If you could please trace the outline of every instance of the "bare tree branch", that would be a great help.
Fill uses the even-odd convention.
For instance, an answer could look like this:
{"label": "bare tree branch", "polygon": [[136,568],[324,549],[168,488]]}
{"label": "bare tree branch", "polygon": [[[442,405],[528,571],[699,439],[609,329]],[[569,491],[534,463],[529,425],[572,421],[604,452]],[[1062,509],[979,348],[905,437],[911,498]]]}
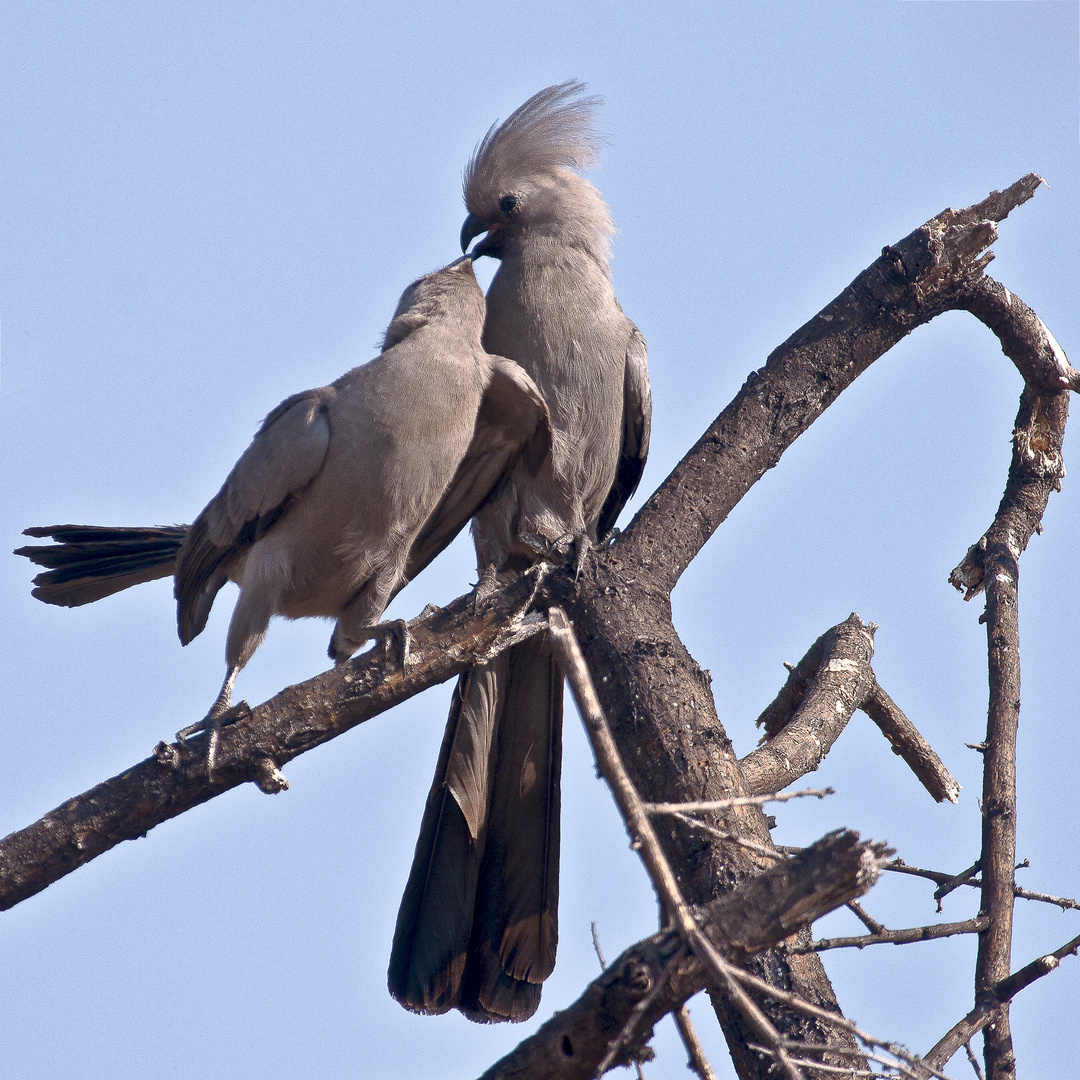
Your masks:
{"label": "bare tree branch", "polygon": [[866,699],[859,706],[879,728],[892,745],[894,752],[901,757],[936,801],[957,803],[961,787],[946,768],[930,745],[890,697],[875,680]]}
{"label": "bare tree branch", "polygon": [[875,624],[863,623],[855,613],[817,639],[797,665],[788,665],[789,675],[779,693],[756,721],[766,730],[762,746],[739,761],[751,790],[786,786],[818,766],[846,726],[855,709],[862,709],[875,723],[935,800],[956,802],[961,789],[927,741],[880,686],[871,667]]}
{"label": "bare tree branch", "polygon": [[[598,771],[611,788],[632,839],[632,845],[642,857],[667,917],[671,919],[686,945],[702,963],[712,978],[712,990],[723,992],[740,1012],[759,1038],[772,1047],[781,1071],[791,1080],[802,1080],[801,1073],[789,1060],[781,1045],[781,1037],[766,1016],[735,982],[727,965],[698,925],[687,905],[650,822],[648,813],[624,766],[601,706],[585,660],[564,611],[553,607],[549,612],[549,636],[560,666],[569,682],[596,758]],[[637,1019],[636,1014],[630,1018],[597,1067],[597,1074],[602,1074],[617,1058],[623,1044],[629,1042]],[[635,1010],[635,1014],[645,1012],[648,1002],[644,999]]]}
{"label": "bare tree branch", "polygon": [[[1067,388],[1080,388],[1080,378],[1034,313],[983,273],[999,220],[1031,196],[1041,181],[1032,174],[966,210],[945,210],[884,253],[827,307],[771,354],[615,542],[593,554],[580,577],[553,571],[536,598],[536,581],[515,582],[477,615],[466,598],[412,625],[415,664],[402,673],[382,657],[366,657],[279,695],[224,732],[217,783],[207,783],[200,740],[187,751],[161,744],[155,757],[69,803],[0,845],[0,896],[12,904],[118,843],[234,785],[251,779],[265,790],[282,789],[281,766],[296,755],[504,646],[508,639],[537,629],[529,605],[560,606],[567,612],[598,682],[595,688],[632,786],[652,803],[716,802],[780,787],[750,784],[717,717],[707,678],[688,654],[671,623],[670,592],[687,565],[748,490],[858,375],[911,330],[948,310],[966,309],[992,328],[1026,379],[1006,496],[993,526],[953,575],[971,596],[989,583],[988,610],[997,734],[987,735],[987,821],[992,830],[1011,829],[1008,766],[1013,685],[1016,561],[1038,524],[1050,490],[1060,483],[1060,434],[1065,425]],[[817,956],[776,950],[785,933],[731,954],[744,970],[733,969],[722,944],[692,927],[719,983],[735,996],[735,979],[757,996],[743,1017],[718,995],[712,995],[740,1077],[762,1080],[773,1065],[747,1047],[752,1035],[779,1031],[778,1059],[787,1045],[811,1046],[825,1067],[861,1061],[854,1025],[843,1019]],[[708,832],[675,816],[656,821],[655,834],[682,900],[692,910],[722,902],[801,863],[776,859],[761,808],[738,805],[711,813]],[[677,957],[677,934],[668,953],[639,954],[630,1006],[604,1035],[607,1047],[634,1009],[663,980],[635,1032],[667,1001],[685,965],[700,965],[692,981],[704,982],[700,956]],[[985,997],[1008,940],[1004,910],[1016,893],[1010,854],[1007,882],[1003,865],[983,874],[984,907],[992,923],[983,934],[980,961]],[[894,722],[894,744],[913,760],[925,750]],[[839,670],[831,692],[849,717],[847,673]],[[982,854],[1005,855],[1009,838],[998,830]],[[951,777],[944,770],[924,783],[949,797]],[[853,684],[875,686],[867,654],[866,671],[849,673]],[[792,730],[793,745],[810,764],[812,755]],[[588,1007],[607,1008],[606,991]],[[829,660],[817,658],[814,678]]]}
{"label": "bare tree branch", "polygon": [[[549,1078],[553,1080],[591,1080],[611,1041],[623,1027],[637,1005],[659,982],[663,984],[641,1019],[635,1044],[645,1045],[657,1020],[704,988],[706,976],[704,965],[693,955],[682,952],[679,932],[671,927],[630,948],[608,966],[575,1003],[555,1015],[533,1035],[484,1074],[484,1080]],[[854,833],[840,831],[830,834],[795,857],[744,883],[703,909],[693,909],[694,921],[704,928],[710,940],[724,956],[734,958],[775,945],[793,932],[855,896],[861,895],[873,884],[882,846],[860,841]],[[625,1046],[622,1064],[632,1059],[635,1045]]]}
{"label": "bare tree branch", "polygon": [[966,921],[932,925],[906,929],[889,930],[882,928],[867,935],[821,939],[813,941],[809,947],[803,946],[793,947],[801,951],[811,949],[818,952],[841,948],[863,948],[870,945],[883,944],[906,944],[937,939],[962,934],[979,933],[988,927],[989,919],[985,917],[977,917]]}
{"label": "bare tree branch", "polygon": [[[992,525],[953,574],[954,581],[965,586],[968,598],[980,589],[985,590],[990,694],[984,763],[981,909],[990,916],[991,926],[980,936],[975,985],[977,1002],[1009,973],[1011,955],[1016,831],[1016,742],[1020,703],[1020,667],[1018,597],[1019,558],[1039,526],[1051,491],[1059,487],[1064,472],[1061,451],[1068,411],[1072,368],[1035,313],[996,282],[984,278],[969,287],[967,308],[991,328],[1026,380],[1014,431],[1012,460],[1005,492]],[[1012,1080],[1016,1070],[1006,1003],[1002,1003],[984,1033],[984,1056],[987,1080]]]}
{"label": "bare tree branch", "polygon": [[[909,865],[901,859],[895,859],[883,866],[884,870],[923,878],[944,885],[959,880],[959,885],[981,888],[981,879],[971,876],[978,863],[960,875],[954,875],[944,872],[926,869]],[[1016,898],[1051,904],[1065,910],[1080,910],[1080,901],[1073,898],[1060,896],[1034,891],[1015,885],[1014,894]],[[776,849],[786,854],[796,853],[801,849],[794,847],[780,846]]]}
{"label": "bare tree branch", "polygon": [[[787,688],[807,669],[806,656],[790,674],[781,696],[796,707],[780,728],[772,732],[766,727],[767,741],[739,761],[749,789],[754,793],[779,791],[819,766],[855,711],[868,696],[875,680],[869,663],[873,655],[874,624],[864,624],[854,612],[848,619],[826,632],[810,650],[818,660],[817,667],[804,679],[801,699],[796,702],[797,692]],[[767,712],[774,726],[782,714],[775,701]]]}
{"label": "bare tree branch", "polygon": [[942,1068],[955,1053],[988,1024],[1002,1004],[1006,1004],[1020,991],[1057,968],[1067,955],[1076,955],[1080,949],[1080,935],[1048,954],[1039,957],[999,982],[978,1002],[973,1010],[953,1027],[933,1048],[923,1060],[930,1066]]}
{"label": "bare tree branch", "polygon": [[859,374],[913,329],[962,303],[957,284],[978,278],[987,261],[983,254],[997,236],[995,224],[1032,196],[1043,180],[1033,173],[961,212],[947,209],[895,245],[891,245],[833,301],[771,354],[764,368],[752,374],[740,392],[639,513],[620,540],[629,559],[648,559],[656,582],[668,593],[703,545],[745,493]]}
{"label": "bare tree branch", "polygon": [[248,780],[273,793],[288,786],[278,770],[294,757],[339,735],[430,686],[441,682],[545,626],[542,616],[526,617],[542,575],[539,569],[520,578],[476,608],[472,597],[463,597],[408,624],[413,643],[407,671],[378,648],[326,673],[285,690],[221,731],[212,784],[205,768],[206,735],[189,740],[186,748],[160,743],[153,756],[57,807],[34,824],[0,840],[0,911],[11,907],[123,841],[142,837],[153,827]]}
{"label": "bare tree branch", "polygon": [[718,1080],[709,1062],[694,1028],[687,1008],[683,1004],[674,1014],[676,1023],[688,1055],[687,1067],[702,1080]]}

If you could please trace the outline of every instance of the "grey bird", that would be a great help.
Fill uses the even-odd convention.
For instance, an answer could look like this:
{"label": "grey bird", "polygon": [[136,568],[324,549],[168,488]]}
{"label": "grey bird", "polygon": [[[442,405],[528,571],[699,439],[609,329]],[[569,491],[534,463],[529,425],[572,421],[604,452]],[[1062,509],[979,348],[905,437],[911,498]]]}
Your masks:
{"label": "grey bird", "polygon": [[408,286],[385,334],[382,355],[326,386],[291,396],[271,412],[221,488],[191,526],[115,529],[65,525],[25,530],[28,535],[53,537],[58,545],[23,547],[16,552],[52,569],[36,578],[34,596],[52,605],[79,606],[146,580],[174,575],[180,641],[186,645],[203,630],[216,594],[229,579],[241,586],[226,644],[227,676],[206,720],[185,730],[211,729],[210,769],[217,725],[230,708],[234,680],[262,641],[272,616],[336,618],[328,653],[339,664],[388,627],[378,621],[391,598],[451,541],[489,496],[519,464],[528,476],[550,455],[548,411],[534,383],[515,362],[487,353],[480,342],[486,304],[467,257]]}
{"label": "grey bird", "polygon": [[[501,260],[489,291],[484,346],[514,359],[532,376],[549,406],[553,435],[552,453],[535,473],[516,465],[504,487],[479,511],[473,525],[479,567],[508,573],[603,541],[638,483],[648,451],[651,405],[645,342],[615,298],[609,268],[612,223],[605,200],[581,174],[594,160],[598,142],[592,123],[598,99],[581,97],[583,86],[573,81],[541,90],[483,138],[467,167],[464,186],[468,215],[461,232],[462,251],[481,233],[487,234],[472,252]],[[458,684],[397,923],[388,980],[392,995],[412,1011],[437,1014],[455,1007],[477,1021],[525,1020],[538,1008],[541,985],[554,968],[557,938],[562,679],[545,639],[533,639],[464,674]]]}

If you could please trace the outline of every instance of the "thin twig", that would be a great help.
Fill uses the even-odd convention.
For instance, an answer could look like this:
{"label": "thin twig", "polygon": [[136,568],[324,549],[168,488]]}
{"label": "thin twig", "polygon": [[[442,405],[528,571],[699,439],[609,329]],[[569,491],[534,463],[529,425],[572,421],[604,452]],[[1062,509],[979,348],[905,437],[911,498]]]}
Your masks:
{"label": "thin twig", "polygon": [[[921,1060],[901,1048],[890,1045],[885,1050],[890,1056],[886,1057],[872,1049],[859,1051],[860,1056],[894,1071],[886,1074],[849,1067],[830,1065],[815,1062],[811,1059],[794,1059],[797,1064],[820,1071],[858,1077],[869,1076],[894,1078],[898,1075],[909,1080],[921,1080],[925,1075],[925,1068],[920,1072]],[[827,1048],[818,1045],[792,1040],[784,1040],[784,1049],[794,1053],[820,1053]],[[852,1056],[854,1052],[847,1050],[837,1051],[838,1056]],[[751,1048],[768,1053],[764,1048],[753,1046]]]}
{"label": "thin twig", "polygon": [[[952,881],[961,876],[913,866],[898,858],[884,865],[881,869],[919,877],[942,884]],[[1013,892],[1017,898],[1050,904],[1059,907],[1063,910],[1080,910],[1080,900],[1026,889],[1016,885]],[[777,851],[787,855],[797,854],[803,848],[790,846],[777,846]],[[975,888],[981,888],[981,880],[976,877],[960,881],[960,885]]]}
{"label": "thin twig", "polygon": [[705,832],[711,836],[722,841],[735,843],[769,858],[780,860],[787,858],[783,854],[768,846],[730,832],[715,827],[688,814],[674,813],[675,818],[688,826]]}
{"label": "thin twig", "polygon": [[[592,920],[591,925],[591,933],[594,950],[597,956],[602,971],[606,969],[607,965],[600,942],[596,922]],[[644,1074],[642,1068],[641,1063],[635,1060],[634,1064],[638,1080],[644,1080]],[[602,1075],[602,1068],[597,1071]],[[636,1023],[636,1016],[633,1021]],[[613,1051],[609,1051],[609,1056],[612,1052]]]}
{"label": "thin twig", "polygon": [[[797,996],[772,985],[742,969],[733,966],[731,975],[744,985],[770,996],[775,1000],[804,1015],[813,1017],[836,1028],[846,1031],[868,1047],[878,1047],[905,1061],[917,1072],[921,1067],[939,1080],[949,1080],[938,1068],[894,1043],[880,1039],[864,1031],[847,1018],[815,1005]],[[856,1053],[843,1047],[806,1044],[814,1050],[852,1057]]]}
{"label": "thin twig", "polygon": [[690,1070],[698,1075],[701,1080],[718,1080],[706,1056],[690,1017],[687,1007],[683,1004],[674,1014],[677,1027],[688,1055],[687,1065]]}
{"label": "thin twig", "polygon": [[594,920],[591,924],[591,931],[593,946],[602,970],[606,969],[607,965],[598,936],[597,925]]}
{"label": "thin twig", "polygon": [[1018,898],[1052,904],[1059,907],[1063,910],[1080,910],[1080,902],[1072,898],[1055,896],[1050,894],[1028,890],[1016,885],[1014,895]]}
{"label": "thin twig", "polygon": [[933,894],[933,898],[937,903],[939,913],[942,909],[942,900],[950,893],[961,886],[969,882],[981,870],[981,859],[976,861],[973,865],[951,879],[940,884]]}
{"label": "thin twig", "polygon": [[804,947],[794,947],[790,951],[823,951],[841,948],[856,948],[861,949],[867,946],[886,943],[898,945],[938,939],[963,934],[981,933],[989,924],[989,918],[982,916],[960,922],[931,925],[907,929],[888,930],[883,928],[868,935],[819,939]]}
{"label": "thin twig", "polygon": [[846,905],[859,919],[867,928],[872,933],[878,933],[883,932],[887,929],[883,925],[872,918],[856,900],[852,900]]}
{"label": "thin twig", "polygon": [[824,798],[835,793],[834,788],[828,787],[821,789],[807,789],[794,792],[763,794],[765,795],[735,797],[728,799],[699,802],[669,803],[642,803],[645,813],[652,815],[697,813],[724,810],[744,806],[759,806],[769,802],[785,802],[795,798],[809,797]]}
{"label": "thin twig", "polygon": [[964,1043],[964,1048],[968,1059],[975,1073],[977,1080],[985,1080],[983,1072],[981,1067],[971,1048],[970,1040]]}

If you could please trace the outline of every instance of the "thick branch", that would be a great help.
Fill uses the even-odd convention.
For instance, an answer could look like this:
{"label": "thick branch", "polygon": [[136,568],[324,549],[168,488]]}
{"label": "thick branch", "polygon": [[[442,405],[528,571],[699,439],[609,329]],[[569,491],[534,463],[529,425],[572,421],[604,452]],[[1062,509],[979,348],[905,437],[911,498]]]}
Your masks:
{"label": "thick branch", "polygon": [[[1032,195],[1040,180],[1034,174],[966,211],[945,211],[882,256],[831,304],[771,355],[649,501],[625,533],[589,561],[575,590],[552,580],[550,598],[570,614],[592,670],[605,673],[597,688],[624,761],[642,798],[654,802],[708,801],[749,793],[728,737],[718,719],[708,679],[685,650],[671,623],[670,592],[686,565],[747,491],[856,376],[911,329],[964,302],[964,288],[981,274],[997,220]],[[713,840],[677,821],[657,823],[657,831],[687,900],[704,904],[772,861],[747,846]],[[817,956],[771,953],[747,961],[766,980],[835,1010],[835,998]],[[775,1026],[790,1039],[858,1049],[834,1028],[761,999]],[[749,1033],[739,1017],[714,1000],[740,1078],[764,1078],[768,1066],[746,1049]],[[746,809],[721,813],[711,823],[721,831],[767,846],[771,840],[761,811]]]}
{"label": "thick branch", "polygon": [[956,802],[961,788],[925,739],[877,682],[871,666],[875,623],[865,623],[855,613],[817,639],[797,665],[789,666],[789,676],[778,694],[756,721],[766,730],[763,745],[739,761],[750,791],[777,791],[817,768],[846,726],[854,710],[860,707],[875,723],[935,800]]}
{"label": "thick branch", "polygon": [[[704,988],[705,966],[692,955],[682,953],[679,932],[670,928],[630,948],[612,963],[571,1007],[558,1013],[537,1032],[484,1074],[483,1080],[591,1080],[612,1039],[622,1030],[637,1005],[664,980],[643,1016],[634,1041],[614,1064],[625,1064],[651,1036],[652,1027],[661,1017]],[[802,926],[866,891],[877,877],[877,865],[884,855],[880,845],[859,842],[856,834],[842,831],[828,835],[798,856],[749,881],[694,915],[718,950],[732,960],[774,945]]]}
{"label": "thick branch", "polygon": [[[765,743],[739,761],[748,790],[755,794],[779,791],[805,774],[818,768],[854,712],[869,694],[875,678],[869,664],[873,654],[874,624],[865,624],[854,612],[847,620],[827,631],[809,651],[820,655],[817,669],[803,681],[803,696],[791,718]],[[787,690],[806,661],[805,657],[790,675],[782,695],[793,701],[796,693]],[[771,720],[778,716],[779,710],[775,701],[767,712]]]}
{"label": "thick branch", "polygon": [[946,210],[884,252],[833,301],[770,355],[764,368],[750,375],[741,391],[665,481],[620,538],[628,556],[649,566],[657,585],[669,592],[700,549],[746,492],[859,374],[913,329],[960,304],[957,284],[980,275],[986,249],[997,237],[996,223],[1034,194],[1042,179],[1031,173],[1004,190],[963,211]]}
{"label": "thick branch", "polygon": [[153,827],[248,780],[271,792],[288,787],[278,769],[294,757],[339,735],[430,686],[440,683],[544,626],[543,617],[525,618],[539,582],[535,571],[515,581],[475,610],[472,596],[463,597],[410,623],[412,647],[407,671],[379,648],[303,683],[288,688],[221,731],[212,784],[206,776],[206,736],[190,740],[185,749],[160,743],[153,756],[57,807],[34,824],[0,840],[0,911],[11,907],[123,841],[142,837]]}

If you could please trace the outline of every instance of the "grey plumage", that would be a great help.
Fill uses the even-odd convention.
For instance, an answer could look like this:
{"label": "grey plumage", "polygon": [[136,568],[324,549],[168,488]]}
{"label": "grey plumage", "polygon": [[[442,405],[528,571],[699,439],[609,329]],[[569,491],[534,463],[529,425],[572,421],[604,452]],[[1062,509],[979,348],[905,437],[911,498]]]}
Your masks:
{"label": "grey plumage", "polygon": [[547,410],[532,380],[516,364],[485,352],[480,341],[486,305],[467,258],[413,283],[403,294],[379,357],[326,386],[289,397],[270,413],[220,490],[191,525],[131,530],[68,526],[26,530],[30,535],[55,537],[58,546],[21,548],[18,553],[52,569],[35,580],[35,595],[46,602],[73,607],[154,577],[174,574],[180,639],[185,645],[203,630],[214,597],[228,579],[241,586],[226,644],[227,678],[211,715],[228,709],[233,679],[262,641],[272,615],[336,617],[329,653],[339,663],[370,639],[388,601],[448,544],[516,463],[535,471],[550,452]]}
{"label": "grey plumage", "polygon": [[[465,199],[469,214],[461,231],[462,247],[484,232],[473,252],[502,260],[488,293],[484,346],[515,359],[534,379],[549,407],[553,434],[552,454],[534,474],[515,466],[508,481],[478,513],[473,528],[480,569],[519,570],[541,558],[563,557],[573,544],[595,544],[605,536],[638,483],[647,453],[651,406],[644,339],[616,301],[608,267],[613,226],[602,195],[579,173],[594,160],[598,142],[592,125],[597,99],[581,97],[582,85],[572,82],[543,89],[483,137],[465,173]],[[534,1012],[556,956],[562,684],[547,644],[532,640],[460,678],[397,925],[389,973],[390,992],[409,1009],[439,1013],[454,1006],[479,1021],[523,1020]]]}

